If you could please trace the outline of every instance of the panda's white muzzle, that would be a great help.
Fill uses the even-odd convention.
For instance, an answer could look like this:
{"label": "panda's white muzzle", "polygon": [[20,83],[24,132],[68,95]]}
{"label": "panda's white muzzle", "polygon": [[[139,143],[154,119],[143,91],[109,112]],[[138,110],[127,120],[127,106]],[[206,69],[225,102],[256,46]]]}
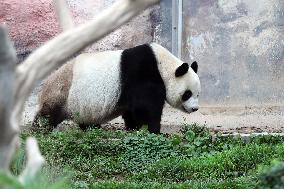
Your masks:
{"label": "panda's white muzzle", "polygon": [[199,108],[198,102],[198,98],[195,98],[191,97],[191,98],[184,102],[183,102],[182,106],[184,110],[185,111],[189,113],[191,113],[197,111]]}

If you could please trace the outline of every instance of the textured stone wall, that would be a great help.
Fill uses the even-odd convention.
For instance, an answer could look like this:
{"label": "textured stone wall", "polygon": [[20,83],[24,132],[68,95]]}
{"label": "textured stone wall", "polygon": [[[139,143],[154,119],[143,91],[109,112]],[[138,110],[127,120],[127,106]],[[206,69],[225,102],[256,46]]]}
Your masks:
{"label": "textured stone wall", "polygon": [[189,61],[196,60],[200,62],[200,71],[203,91],[202,96],[202,102],[210,104],[239,104],[243,105],[252,104],[270,104],[283,105],[284,99],[284,0],[191,0],[189,1],[184,1],[184,23],[183,58]]}
{"label": "textured stone wall", "polygon": [[[18,56],[21,60],[27,56],[32,51],[41,45],[41,44],[50,39],[59,33],[59,26],[55,14],[52,0],[2,0],[0,4],[0,22],[8,25],[10,31],[10,35],[14,43],[17,50]],[[86,50],[89,52],[118,49],[122,49],[153,41],[154,34],[158,27],[159,15],[159,7],[158,6],[145,10],[143,13],[122,27],[112,33]],[[76,24],[83,23],[95,17],[103,10],[112,4],[115,0],[67,0]]]}
{"label": "textured stone wall", "polygon": [[[200,74],[202,85],[202,93],[201,102],[205,104],[222,105],[239,104],[243,105],[252,104],[283,104],[284,98],[284,0],[184,0],[182,58],[188,62],[196,60],[200,63]],[[0,22],[5,22],[8,26],[20,59],[23,58],[46,41],[58,34],[59,28],[54,11],[52,0],[2,0],[0,4]],[[122,49],[153,41],[161,43],[171,51],[171,0],[166,0],[161,3],[161,8],[157,6],[147,10],[125,25],[85,50],[91,52],[107,50]],[[83,23],[93,18],[103,10],[112,4],[116,0],[68,0],[76,24]]]}
{"label": "textured stone wall", "polygon": [[12,39],[17,50],[17,52],[20,57],[24,57],[27,55],[45,41],[46,41],[53,37],[58,31],[58,25],[55,18],[55,14],[50,0],[43,1],[23,0],[2,0],[0,4],[0,23],[6,23],[9,29],[9,34]]}

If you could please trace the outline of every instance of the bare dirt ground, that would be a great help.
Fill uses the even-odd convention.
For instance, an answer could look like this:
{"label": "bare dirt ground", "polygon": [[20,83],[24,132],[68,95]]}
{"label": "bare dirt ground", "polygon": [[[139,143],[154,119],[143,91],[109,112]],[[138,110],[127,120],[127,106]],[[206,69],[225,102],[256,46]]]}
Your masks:
{"label": "bare dirt ground", "polygon": [[[172,108],[168,105],[166,105],[163,112],[162,123],[162,133],[179,133],[180,129],[186,124],[198,123],[200,125],[204,125],[214,132],[222,131],[220,132],[225,133],[258,133],[262,132],[275,133],[284,133],[284,106],[278,105],[280,106],[246,106],[216,107],[202,106],[199,111],[191,114],[187,114],[180,111]],[[23,116],[22,125],[28,125],[32,121],[36,111],[37,107],[37,95],[41,87],[37,87],[34,91],[26,103],[24,115]],[[108,123],[103,125],[103,127],[111,128],[115,129],[124,127],[123,121],[121,117],[120,117],[113,120]]]}
{"label": "bare dirt ground", "polygon": [[[284,132],[284,107],[269,106],[265,107],[203,107],[198,111],[191,114],[187,114],[173,108],[168,105],[166,105],[164,109],[162,120],[162,132],[167,133],[178,133],[184,124],[188,124],[197,123],[200,125],[204,125],[212,130],[217,132],[222,130],[222,133],[258,133],[263,132],[276,133],[280,133]],[[120,117],[116,119],[111,121],[111,125],[123,125],[123,121]]]}

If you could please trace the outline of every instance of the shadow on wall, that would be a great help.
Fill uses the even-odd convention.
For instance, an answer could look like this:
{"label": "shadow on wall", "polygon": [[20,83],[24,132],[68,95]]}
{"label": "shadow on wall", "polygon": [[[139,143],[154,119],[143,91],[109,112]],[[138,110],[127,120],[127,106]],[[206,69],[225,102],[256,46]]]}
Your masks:
{"label": "shadow on wall", "polygon": [[183,45],[183,50],[182,55],[184,60],[196,60],[200,62],[200,74],[202,85],[202,98],[203,104],[220,105],[233,105],[237,104],[244,105],[252,104],[259,105],[271,104],[284,105],[284,4],[282,0],[273,0],[269,1],[265,0],[233,0],[229,1],[221,0],[216,1],[204,0],[192,0],[190,1],[184,1],[184,9],[183,14],[184,18]]}

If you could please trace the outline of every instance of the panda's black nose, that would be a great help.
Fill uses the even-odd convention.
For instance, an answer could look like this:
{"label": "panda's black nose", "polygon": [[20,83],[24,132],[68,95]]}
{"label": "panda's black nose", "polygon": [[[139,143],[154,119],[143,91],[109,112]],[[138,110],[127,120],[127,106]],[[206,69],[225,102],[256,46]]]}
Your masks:
{"label": "panda's black nose", "polygon": [[198,108],[192,108],[192,112],[194,112],[198,110]]}

